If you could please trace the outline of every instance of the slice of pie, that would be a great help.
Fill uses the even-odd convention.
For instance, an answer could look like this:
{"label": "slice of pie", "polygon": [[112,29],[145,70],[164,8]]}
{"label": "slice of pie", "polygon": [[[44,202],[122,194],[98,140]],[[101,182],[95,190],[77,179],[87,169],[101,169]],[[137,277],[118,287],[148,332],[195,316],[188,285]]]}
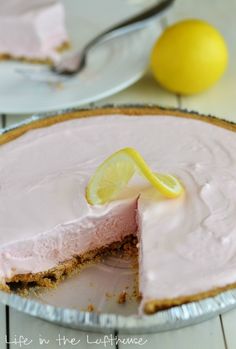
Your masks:
{"label": "slice of pie", "polygon": [[65,17],[64,8],[61,2],[57,0],[9,0],[0,2],[0,59],[18,59],[33,62],[50,62],[58,59],[60,51],[68,46],[68,38],[65,26]]}
{"label": "slice of pie", "polygon": [[[142,298],[139,311],[150,314],[165,308],[210,296],[236,286],[236,142],[235,125],[215,118],[199,116],[182,112],[155,108],[105,108],[101,109],[74,112],[40,120],[3,134],[0,138],[0,277],[1,288],[7,291],[39,285],[49,287],[56,283],[86,262],[96,260],[97,256],[111,252],[129,241],[138,238],[139,278],[139,288]],[[168,199],[164,197],[143,179],[134,178],[119,198],[105,205],[91,206],[86,202],[85,189],[90,177],[101,162],[114,152],[127,146],[137,149],[154,171],[176,175],[185,186],[185,194],[176,199]]]}

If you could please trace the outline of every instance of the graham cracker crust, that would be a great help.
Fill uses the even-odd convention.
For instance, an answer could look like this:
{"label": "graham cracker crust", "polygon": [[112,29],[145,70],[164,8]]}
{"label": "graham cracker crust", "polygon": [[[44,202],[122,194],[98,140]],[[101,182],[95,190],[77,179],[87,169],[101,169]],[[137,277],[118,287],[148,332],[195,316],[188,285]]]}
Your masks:
{"label": "graham cracker crust", "polygon": [[137,257],[137,238],[133,235],[129,235],[123,240],[114,242],[107,246],[87,252],[82,255],[75,256],[69,260],[64,262],[45,272],[23,274],[19,274],[9,279],[6,279],[5,285],[0,284],[0,290],[3,290],[7,292],[15,292],[22,295],[27,295],[30,289],[49,288],[54,288],[64,279],[80,272],[84,268],[89,265],[97,263],[103,260],[106,256],[115,255],[121,255],[125,257]]}
{"label": "graham cracker crust", "polygon": [[[23,63],[41,64],[52,65],[53,63],[53,62],[50,58],[42,59],[32,58],[20,57],[16,57],[9,54],[4,53],[0,53],[0,61],[12,60],[16,61],[25,62]],[[56,52],[61,53],[70,48],[71,46],[68,40],[67,42],[64,42],[59,46],[56,48],[55,49]]]}
{"label": "graham cracker crust", "polygon": [[[146,115],[156,117],[163,115],[174,117],[180,117],[198,120],[235,132],[236,132],[236,125],[235,123],[220,119],[210,115],[202,115],[195,112],[190,112],[177,109],[168,109],[160,107],[146,106],[125,106],[121,107],[107,107],[92,109],[83,109],[66,113],[62,115],[58,115],[35,121],[31,123],[12,130],[4,134],[0,135],[0,145],[11,141],[21,136],[31,130],[50,126],[57,123],[69,120],[88,117],[95,117],[100,115],[121,114],[129,116],[144,116]],[[17,286],[22,285],[22,289],[26,290],[30,287],[54,287],[68,275],[71,275],[75,270],[79,270],[88,263],[93,263],[100,259],[106,255],[123,248],[124,244],[129,242],[124,241],[115,243],[98,251],[92,251],[82,257],[78,256],[62,264],[55,268],[44,273],[22,275],[18,275],[7,281],[7,286],[0,286],[4,290],[10,292]],[[171,299],[155,299],[145,302],[143,311],[147,314],[152,314],[158,311],[183,304],[215,296],[220,293],[231,289],[236,288],[236,280],[235,282],[224,286],[211,289],[200,293],[178,297]],[[134,243],[130,243],[130,247],[134,245]]]}
{"label": "graham cracker crust", "polygon": [[145,115],[154,117],[163,116],[179,117],[198,120],[220,127],[236,132],[236,124],[232,122],[220,119],[214,116],[210,115],[205,115],[195,112],[183,111],[185,110],[157,107],[129,106],[113,107],[108,106],[104,107],[92,109],[80,109],[69,112],[65,112],[65,114],[61,114],[34,121],[30,123],[17,128],[8,132],[4,134],[0,135],[0,145],[6,143],[15,139],[21,136],[25,133],[29,131],[34,129],[46,127],[51,126],[58,123],[63,122],[70,120],[91,117],[95,117],[103,115],[108,117],[112,114],[117,114],[117,115],[121,114],[126,115],[131,117],[134,116],[144,117]]}
{"label": "graham cracker crust", "polygon": [[157,311],[166,309],[170,308],[174,306],[178,306],[184,304],[196,301],[199,301],[206,298],[213,297],[219,294],[220,293],[231,290],[236,288],[236,282],[235,282],[222,287],[218,287],[211,290],[191,295],[183,296],[171,299],[154,299],[149,301],[144,304],[144,312],[147,314],[152,314],[157,312]]}

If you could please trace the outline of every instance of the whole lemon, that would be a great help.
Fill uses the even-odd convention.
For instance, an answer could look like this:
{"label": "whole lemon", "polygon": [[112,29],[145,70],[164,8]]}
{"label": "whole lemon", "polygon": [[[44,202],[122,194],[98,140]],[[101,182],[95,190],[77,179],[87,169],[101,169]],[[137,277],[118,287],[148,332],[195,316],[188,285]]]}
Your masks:
{"label": "whole lemon", "polygon": [[184,20],[167,28],[155,44],[151,54],[151,67],[154,75],[161,85],[167,89],[176,93],[187,95],[198,93],[208,88],[216,82],[221,77],[227,67],[228,55],[227,47],[223,37],[213,26],[201,20],[191,19],[189,20]]}

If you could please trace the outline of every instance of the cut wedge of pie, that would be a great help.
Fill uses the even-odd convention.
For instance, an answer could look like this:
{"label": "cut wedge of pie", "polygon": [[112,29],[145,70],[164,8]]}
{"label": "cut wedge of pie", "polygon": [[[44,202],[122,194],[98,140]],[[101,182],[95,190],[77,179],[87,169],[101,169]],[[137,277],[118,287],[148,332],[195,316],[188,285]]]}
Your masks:
{"label": "cut wedge of pie", "polygon": [[65,13],[64,8],[61,2],[57,0],[8,0],[0,2],[0,60],[9,59],[14,59],[32,62],[49,63],[59,59],[59,52],[69,46],[69,42],[65,25]]}

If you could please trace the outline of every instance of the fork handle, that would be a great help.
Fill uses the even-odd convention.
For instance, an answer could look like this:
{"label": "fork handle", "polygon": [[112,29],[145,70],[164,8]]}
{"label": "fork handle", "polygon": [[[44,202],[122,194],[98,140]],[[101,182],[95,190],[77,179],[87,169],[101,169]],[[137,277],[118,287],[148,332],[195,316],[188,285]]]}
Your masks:
{"label": "fork handle", "polygon": [[129,19],[121,22],[117,25],[113,26],[101,33],[89,42],[85,47],[85,51],[89,50],[92,47],[102,41],[113,38],[119,35],[121,35],[135,30],[140,29],[146,26],[146,23],[152,20],[165,10],[171,6],[174,2],[174,0],[163,0],[140,14],[136,15]]}

